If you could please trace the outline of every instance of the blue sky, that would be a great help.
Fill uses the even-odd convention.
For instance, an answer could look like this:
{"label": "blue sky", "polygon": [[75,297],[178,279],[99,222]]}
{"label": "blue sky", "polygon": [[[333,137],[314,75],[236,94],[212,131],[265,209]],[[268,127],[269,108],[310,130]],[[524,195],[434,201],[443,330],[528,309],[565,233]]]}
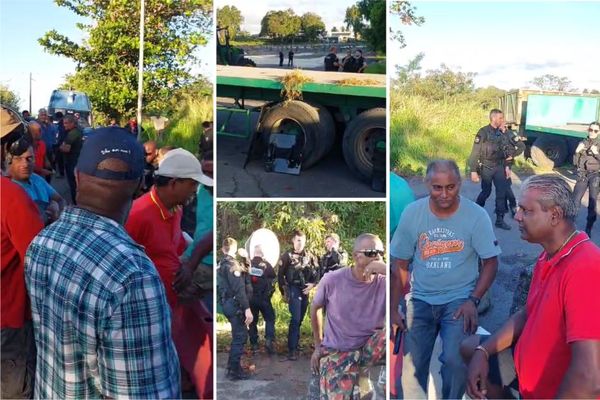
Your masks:
{"label": "blue sky", "polygon": [[569,78],[575,88],[600,88],[600,2],[560,2],[556,1],[534,2],[435,2],[413,1],[419,15],[425,17],[426,21],[422,26],[401,26],[398,17],[390,16],[389,21],[391,28],[395,30],[399,28],[403,31],[407,44],[407,48],[399,49],[396,42],[388,41],[388,54],[390,65],[404,64],[420,52],[426,53],[422,64],[424,70],[436,68],[443,62],[454,69],[459,68],[464,72],[474,72],[478,74],[475,80],[477,86],[493,85],[505,89],[528,87],[532,78],[548,73]]}
{"label": "blue sky", "polygon": [[[67,58],[46,53],[36,40],[53,28],[77,42],[81,42],[83,38],[83,33],[75,27],[77,22],[83,22],[82,18],[64,7],[58,7],[52,0],[0,0],[0,77],[0,82],[8,86],[20,96],[22,109],[29,108],[29,73],[32,72],[32,110],[36,113],[39,108],[47,107],[52,90],[62,83],[65,75],[75,71],[75,64]],[[212,80],[214,76],[215,43],[211,40],[208,45],[200,49],[199,54],[201,61],[201,66],[193,70],[194,73],[201,73]]]}
{"label": "blue sky", "polygon": [[343,24],[346,8],[356,4],[357,0],[331,0],[327,1],[311,0],[273,0],[251,1],[227,0],[215,0],[215,9],[228,5],[236,6],[241,12],[245,20],[241,28],[253,34],[258,34],[260,31],[260,24],[262,19],[267,12],[271,10],[282,10],[292,8],[297,15],[301,15],[307,12],[313,12],[320,15],[328,31],[335,25],[339,29]]}

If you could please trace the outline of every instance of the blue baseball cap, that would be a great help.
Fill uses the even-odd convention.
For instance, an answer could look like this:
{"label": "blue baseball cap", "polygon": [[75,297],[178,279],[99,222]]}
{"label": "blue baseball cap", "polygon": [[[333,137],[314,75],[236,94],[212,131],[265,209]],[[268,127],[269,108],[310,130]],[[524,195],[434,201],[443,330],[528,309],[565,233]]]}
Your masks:
{"label": "blue baseball cap", "polygon": [[[144,165],[144,151],[142,146],[128,130],[118,127],[106,127],[93,130],[93,134],[89,135],[84,142],[78,159],[77,170],[85,174],[108,180],[137,180],[143,175]],[[97,167],[104,161],[109,159],[117,159],[126,163],[129,167],[127,171],[117,171]]]}

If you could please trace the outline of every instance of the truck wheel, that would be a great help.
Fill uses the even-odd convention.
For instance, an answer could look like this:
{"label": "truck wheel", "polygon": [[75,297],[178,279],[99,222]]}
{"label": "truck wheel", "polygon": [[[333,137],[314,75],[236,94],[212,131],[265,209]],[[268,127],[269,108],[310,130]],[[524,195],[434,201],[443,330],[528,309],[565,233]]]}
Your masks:
{"label": "truck wheel", "polygon": [[567,141],[563,138],[554,136],[544,135],[537,137],[531,148],[531,157],[534,163],[538,166],[547,169],[551,169],[555,167],[558,167],[565,163],[568,153],[568,146]]}
{"label": "truck wheel", "polygon": [[264,143],[268,146],[270,134],[281,133],[303,135],[304,144],[302,168],[308,168],[315,164],[319,159],[319,154],[316,150],[317,140],[319,133],[319,114],[316,109],[307,103],[301,101],[293,100],[291,101],[277,104],[265,111],[260,126],[261,135]]}
{"label": "truck wheel", "polygon": [[333,147],[336,135],[336,127],[335,122],[329,110],[325,107],[315,103],[309,103],[312,107],[316,109],[318,113],[319,121],[318,134],[316,138],[316,150],[318,154],[318,159],[321,159],[326,156]]}
{"label": "truck wheel", "polygon": [[373,167],[373,159],[375,152],[375,147],[372,139],[381,136],[385,137],[386,122],[386,112],[384,108],[374,108],[363,112],[349,122],[345,130],[343,140],[343,153],[346,163],[352,172],[360,179],[370,183]]}

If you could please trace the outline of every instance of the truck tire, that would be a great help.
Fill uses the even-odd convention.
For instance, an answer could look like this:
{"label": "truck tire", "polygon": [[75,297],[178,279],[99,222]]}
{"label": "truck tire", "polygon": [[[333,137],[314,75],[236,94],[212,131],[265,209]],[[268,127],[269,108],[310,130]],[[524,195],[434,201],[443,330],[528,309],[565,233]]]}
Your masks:
{"label": "truck tire", "polygon": [[373,168],[373,155],[375,150],[371,142],[372,136],[381,134],[382,130],[385,138],[386,120],[386,112],[385,108],[373,108],[361,113],[348,124],[345,130],[343,140],[343,153],[345,161],[352,173],[360,179],[366,182],[370,182]]}
{"label": "truck tire", "polygon": [[317,150],[319,160],[325,157],[330,151],[332,149],[335,142],[336,134],[336,126],[333,117],[327,108],[315,103],[308,103],[318,111],[319,123],[316,147],[316,152]]}
{"label": "truck tire", "polygon": [[304,135],[304,144],[302,168],[309,168],[315,164],[319,159],[319,154],[317,150],[316,152],[319,133],[319,114],[317,110],[306,102],[294,100],[291,101],[278,103],[266,110],[260,123],[260,129],[263,142],[267,145],[271,134],[278,133],[292,133]]}
{"label": "truck tire", "polygon": [[531,148],[531,157],[534,163],[538,166],[547,169],[551,169],[563,165],[567,158],[569,151],[567,141],[563,138],[555,136],[546,135],[542,135],[537,137]]}

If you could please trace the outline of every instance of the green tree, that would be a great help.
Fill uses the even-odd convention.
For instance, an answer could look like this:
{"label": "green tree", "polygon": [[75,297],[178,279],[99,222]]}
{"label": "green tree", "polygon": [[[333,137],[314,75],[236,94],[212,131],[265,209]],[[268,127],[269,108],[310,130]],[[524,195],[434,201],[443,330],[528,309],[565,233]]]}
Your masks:
{"label": "green tree", "polygon": [[315,41],[322,35],[326,34],[326,28],[324,23],[319,15],[311,12],[307,12],[301,16],[301,28],[304,34],[305,38],[309,41]]}
{"label": "green tree", "polygon": [[224,7],[217,9],[217,25],[220,27],[228,27],[230,38],[234,40],[240,30],[241,30],[241,26],[244,22],[244,18],[238,8],[234,6],[224,6]]}
{"label": "green tree", "polygon": [[346,10],[344,23],[346,24],[346,30],[352,29],[355,39],[358,39],[358,36],[362,30],[364,25],[363,17],[359,8],[358,5],[354,5],[347,8]]}
{"label": "green tree", "polygon": [[363,24],[360,34],[371,48],[380,53],[386,53],[386,33],[387,29],[386,24],[386,4],[385,0],[362,0],[357,3],[363,19],[367,22]]}
{"label": "green tree", "polygon": [[[133,115],[136,109],[137,97],[137,80],[139,41],[139,3],[125,0],[55,0],[58,5],[69,9],[78,15],[91,20],[89,24],[78,24],[78,28],[84,32],[87,38],[80,44],[54,30],[47,32],[39,41],[46,51],[69,58],[77,63],[77,72],[67,78],[67,84],[73,88],[88,93],[96,110],[118,117]],[[144,108],[146,112],[162,112],[174,92],[192,82],[191,67],[200,63],[194,51],[206,43],[208,34],[212,33],[212,0],[145,0]]]}
{"label": "green tree", "polygon": [[301,18],[295,14],[295,13],[291,8],[286,10],[270,11],[263,17],[261,24],[261,29],[260,36],[266,36],[277,41],[282,41],[285,39],[291,39],[297,36],[301,29]]}
{"label": "green tree", "polygon": [[19,111],[20,103],[20,97],[6,85],[0,83],[0,103],[13,109],[16,111]]}
{"label": "green tree", "polygon": [[452,71],[446,64],[441,64],[440,68],[426,71],[425,76],[421,77],[419,73],[408,78],[408,80],[399,86],[402,92],[412,95],[422,96],[430,99],[437,100],[460,95],[469,95],[473,94],[475,89],[473,80],[477,73],[470,72]]}
{"label": "green tree", "polygon": [[[403,25],[414,25],[421,26],[425,21],[424,17],[416,15],[416,8],[409,1],[399,0],[393,0],[390,6],[390,14],[398,16],[400,20]],[[392,38],[400,43],[400,48],[404,48],[406,46],[405,39],[401,31],[397,30],[399,31],[392,32]]]}
{"label": "green tree", "polygon": [[335,25],[331,30],[332,34],[334,32],[338,32],[338,29]]}
{"label": "green tree", "polygon": [[561,77],[554,75],[550,74],[546,74],[541,76],[536,77],[530,82],[535,86],[543,90],[547,90],[568,91],[571,86],[571,81],[566,77]]}

